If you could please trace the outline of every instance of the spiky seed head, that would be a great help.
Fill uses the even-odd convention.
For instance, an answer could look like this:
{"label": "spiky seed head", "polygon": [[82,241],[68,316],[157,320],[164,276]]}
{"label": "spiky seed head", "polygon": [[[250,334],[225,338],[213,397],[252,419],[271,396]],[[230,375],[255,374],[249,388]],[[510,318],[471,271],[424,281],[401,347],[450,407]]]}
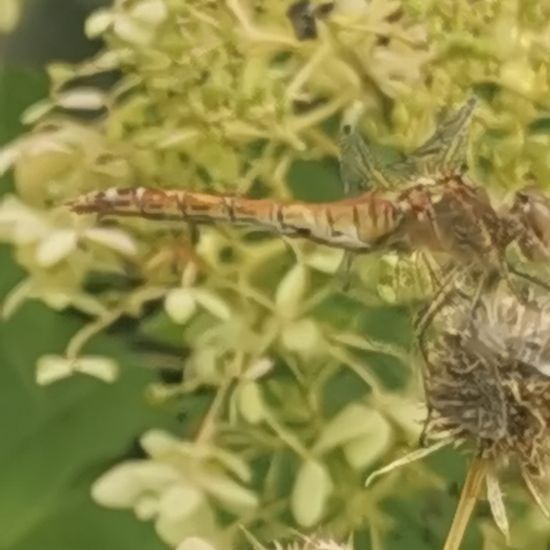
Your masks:
{"label": "spiky seed head", "polygon": [[432,411],[427,426],[427,436],[439,436],[443,433],[474,444],[480,456],[494,460],[497,465],[516,464],[531,475],[543,476],[549,458],[550,442],[550,303],[534,300],[523,303],[510,293],[505,284],[483,296],[474,313],[468,300],[456,306],[452,314],[446,316],[444,326],[439,328],[429,355],[427,398]]}

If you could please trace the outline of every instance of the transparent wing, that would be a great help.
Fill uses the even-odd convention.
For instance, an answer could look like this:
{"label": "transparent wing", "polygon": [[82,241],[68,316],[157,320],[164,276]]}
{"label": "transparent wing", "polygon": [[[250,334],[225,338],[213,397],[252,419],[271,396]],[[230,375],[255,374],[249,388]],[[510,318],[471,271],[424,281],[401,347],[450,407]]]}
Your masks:
{"label": "transparent wing", "polygon": [[436,175],[442,172],[453,172],[463,170],[466,164],[468,137],[471,119],[477,103],[476,97],[470,97],[462,106],[444,119],[429,139],[404,160],[386,164],[375,154],[369,144],[359,133],[355,124],[345,123],[342,127],[340,138],[340,172],[346,194],[351,194],[374,187],[395,188],[419,175]]}
{"label": "transparent wing", "polygon": [[463,170],[466,164],[468,137],[471,119],[477,103],[476,97],[470,97],[462,106],[444,119],[430,138],[410,155],[407,160],[408,164],[414,166],[414,171],[419,174],[436,174],[445,171],[458,171]]}
{"label": "transparent wing", "polygon": [[346,194],[353,194],[374,187],[379,187],[386,188],[391,186],[386,176],[381,162],[373,152],[366,141],[359,133],[354,125],[348,124],[344,124],[341,130],[339,143],[340,147],[340,173]]}

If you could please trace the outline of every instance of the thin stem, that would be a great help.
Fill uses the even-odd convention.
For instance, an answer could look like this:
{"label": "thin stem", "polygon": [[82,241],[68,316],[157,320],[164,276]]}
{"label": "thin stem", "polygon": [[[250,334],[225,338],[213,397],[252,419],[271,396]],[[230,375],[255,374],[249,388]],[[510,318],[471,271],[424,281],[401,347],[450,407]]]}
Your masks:
{"label": "thin stem", "polygon": [[215,422],[217,418],[224,400],[233,380],[233,377],[226,377],[220,385],[208,410],[203,420],[195,439],[195,443],[199,445],[208,442],[211,438],[215,430]]}
{"label": "thin stem", "polygon": [[118,318],[122,316],[124,312],[124,308],[117,308],[99,317],[94,321],[86,325],[75,334],[68,343],[65,356],[71,361],[76,360],[83,346],[94,336],[118,320]]}
{"label": "thin stem", "polygon": [[286,445],[305,461],[312,459],[311,454],[294,433],[282,425],[272,413],[266,407],[265,421],[268,425]]}
{"label": "thin stem", "polygon": [[466,528],[470,519],[478,498],[479,493],[485,479],[487,472],[487,460],[480,458],[475,458],[470,467],[465,481],[455,515],[444,546],[443,550],[458,550],[462,542]]}
{"label": "thin stem", "polygon": [[332,358],[344,364],[349,368],[370,387],[373,394],[378,395],[382,393],[380,385],[374,376],[372,376],[368,369],[345,350],[336,346],[330,346],[328,352]]}

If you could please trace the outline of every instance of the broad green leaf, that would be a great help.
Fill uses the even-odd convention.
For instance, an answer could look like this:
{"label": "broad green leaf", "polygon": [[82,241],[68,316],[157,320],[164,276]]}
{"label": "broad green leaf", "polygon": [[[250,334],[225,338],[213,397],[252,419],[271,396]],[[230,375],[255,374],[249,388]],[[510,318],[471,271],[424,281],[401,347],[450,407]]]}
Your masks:
{"label": "broad green leaf", "polygon": [[[176,427],[175,420],[149,407],[144,400],[145,386],[152,376],[140,358],[130,354],[122,338],[98,337],[88,346],[87,351],[116,359],[124,368],[119,382],[110,386],[86,377],[77,377],[47,388],[35,385],[35,364],[40,356],[62,354],[71,335],[82,325],[69,315],[55,313],[38,304],[26,304],[7,321],[0,322],[0,385],[4,390],[0,404],[0,418],[4,419],[2,445],[0,449],[0,515],[2,527],[0,531],[0,547],[12,550],[34,550],[39,548],[91,550],[145,545],[151,550],[161,550],[165,548],[154,533],[151,525],[138,522],[129,515],[103,509],[91,501],[89,494],[92,483],[131,446],[133,439],[151,425]],[[21,275],[4,249],[0,247],[0,298],[13,287]]]}

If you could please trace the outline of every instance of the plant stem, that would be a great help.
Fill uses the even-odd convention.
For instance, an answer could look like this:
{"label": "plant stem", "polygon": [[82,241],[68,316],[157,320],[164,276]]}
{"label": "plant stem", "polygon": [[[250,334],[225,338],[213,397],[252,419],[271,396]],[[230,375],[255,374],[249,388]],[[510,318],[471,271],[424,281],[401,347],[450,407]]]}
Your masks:
{"label": "plant stem", "polygon": [[455,513],[451,527],[443,550],[458,550],[462,542],[465,531],[477,501],[480,489],[486,476],[487,470],[487,460],[476,457],[470,466],[461,494],[457,509]]}

